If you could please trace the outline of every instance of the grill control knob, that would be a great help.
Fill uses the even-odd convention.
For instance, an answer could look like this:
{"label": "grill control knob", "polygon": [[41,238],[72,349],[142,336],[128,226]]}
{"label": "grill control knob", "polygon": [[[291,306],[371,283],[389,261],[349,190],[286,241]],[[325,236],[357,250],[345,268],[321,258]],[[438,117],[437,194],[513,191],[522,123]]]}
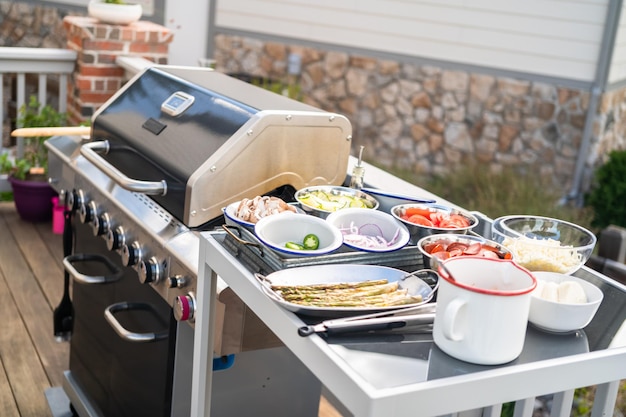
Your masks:
{"label": "grill control knob", "polygon": [[173,307],[174,318],[178,321],[186,321],[190,320],[193,321],[195,312],[195,303],[196,303],[194,295],[191,292],[186,295],[176,297]]}
{"label": "grill control knob", "polygon": [[181,275],[175,275],[177,276],[169,277],[168,280],[167,284],[169,288],[183,288],[187,283],[187,278]]}
{"label": "grill control knob", "polygon": [[106,242],[107,248],[111,251],[117,250],[121,249],[125,242],[125,232],[122,226],[118,226],[117,228],[108,230],[106,238]]}
{"label": "grill control knob", "polygon": [[159,281],[162,277],[163,273],[163,269],[158,261],[155,257],[152,257],[147,260],[141,260],[139,267],[139,278],[141,283],[155,283]]}
{"label": "grill control knob", "polygon": [[94,236],[100,236],[105,235],[109,232],[110,224],[110,217],[106,212],[98,216],[93,216],[91,223],[92,228]]}
{"label": "grill control knob", "polygon": [[97,211],[96,203],[92,201],[87,204],[82,203],[79,208],[79,216],[81,223],[86,224],[92,221],[94,216]]}
{"label": "grill control knob", "polygon": [[79,210],[80,206],[84,204],[85,204],[85,198],[84,193],[83,191],[79,189],[80,190],[72,190],[74,191],[68,193],[68,206],[70,210],[74,212],[78,210]]}
{"label": "grill control knob", "polygon": [[123,264],[126,266],[131,266],[136,265],[141,257],[141,248],[140,244],[136,241],[131,244],[127,244],[122,246],[122,251],[121,255]]}

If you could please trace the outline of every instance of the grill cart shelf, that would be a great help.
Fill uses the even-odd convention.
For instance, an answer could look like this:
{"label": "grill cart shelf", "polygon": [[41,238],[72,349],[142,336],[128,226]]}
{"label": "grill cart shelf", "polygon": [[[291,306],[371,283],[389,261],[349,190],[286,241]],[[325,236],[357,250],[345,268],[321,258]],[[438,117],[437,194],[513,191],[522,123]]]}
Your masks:
{"label": "grill cart shelf", "polygon": [[516,416],[532,416],[535,396],[554,394],[552,415],[568,415],[575,388],[597,385],[592,416],[613,415],[620,379],[626,378],[626,287],[586,267],[574,274],[599,286],[604,293],[604,300],[594,319],[585,329],[566,334],[551,334],[528,326],[524,349],[519,358],[508,364],[497,366],[479,366],[457,360],[443,353],[432,341],[432,335],[407,330],[332,337],[314,334],[307,337],[299,337],[297,329],[311,321],[282,308],[264,293],[253,273],[224,242],[225,232],[203,232],[201,236],[199,263],[198,308],[196,316],[192,397],[192,416],[209,416],[212,377],[210,348],[213,344],[213,326],[208,318],[214,305],[217,277],[222,278],[241,299],[281,340],[321,382],[340,411],[360,417],[436,416],[473,410],[472,415],[500,415],[502,404],[515,401]]}

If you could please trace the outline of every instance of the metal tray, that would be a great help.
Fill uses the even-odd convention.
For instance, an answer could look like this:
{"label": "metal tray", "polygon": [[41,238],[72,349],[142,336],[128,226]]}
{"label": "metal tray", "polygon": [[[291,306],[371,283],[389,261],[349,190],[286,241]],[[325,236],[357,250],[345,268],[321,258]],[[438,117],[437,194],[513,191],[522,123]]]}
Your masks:
{"label": "metal tray", "polygon": [[423,258],[416,246],[407,246],[394,252],[376,253],[360,251],[349,248],[344,245],[332,253],[320,256],[296,258],[284,258],[274,251],[262,244],[254,234],[246,228],[223,224],[222,228],[227,232],[222,244],[251,271],[266,274],[286,268],[327,264],[363,264],[387,266],[411,272],[424,268]]}

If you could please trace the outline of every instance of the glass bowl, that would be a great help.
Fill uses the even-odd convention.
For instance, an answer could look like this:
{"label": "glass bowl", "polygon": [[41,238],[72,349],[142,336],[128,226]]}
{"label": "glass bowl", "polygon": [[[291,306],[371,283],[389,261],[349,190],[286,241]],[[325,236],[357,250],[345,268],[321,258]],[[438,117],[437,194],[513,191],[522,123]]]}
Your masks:
{"label": "glass bowl", "polygon": [[571,274],[579,269],[590,258],[596,243],[596,236],[588,230],[575,224],[562,220],[546,217],[526,215],[511,215],[498,218],[492,223],[492,240],[501,244],[511,251],[516,262],[531,271],[537,271],[556,272],[564,274]]}

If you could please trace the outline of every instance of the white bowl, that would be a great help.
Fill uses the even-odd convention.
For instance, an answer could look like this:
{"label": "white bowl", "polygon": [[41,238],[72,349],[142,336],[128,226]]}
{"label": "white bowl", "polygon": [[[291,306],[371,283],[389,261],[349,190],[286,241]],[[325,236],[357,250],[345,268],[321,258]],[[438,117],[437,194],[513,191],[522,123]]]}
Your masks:
{"label": "white bowl", "polygon": [[[403,248],[408,242],[410,236],[408,230],[404,225],[389,214],[381,211],[361,208],[347,208],[329,214],[326,221],[341,231],[344,237],[344,244],[349,247],[359,250],[369,252],[390,252]],[[365,245],[366,241],[356,243],[348,237],[356,234],[372,238],[380,237],[390,244],[383,246],[373,246]]]}
{"label": "white bowl", "polygon": [[[538,282],[538,286],[531,294],[531,301],[529,315],[529,322],[542,329],[554,332],[568,332],[584,328],[590,323],[597,311],[603,299],[603,293],[599,288],[585,280],[570,275],[552,272],[532,272]],[[542,286],[541,282],[552,282],[558,284],[567,281],[572,281],[578,283],[583,288],[588,302],[582,303],[566,303],[548,300],[540,297],[539,292]]]}
{"label": "white bowl", "polygon": [[[336,228],[321,218],[309,215],[290,213],[284,213],[280,215],[270,216],[263,218],[256,223],[254,230],[257,237],[260,241],[283,257],[320,256],[334,251],[342,245],[343,239],[341,232]],[[319,240],[319,248],[314,250],[296,250],[285,247],[286,242],[301,243],[307,234],[315,234]]]}

